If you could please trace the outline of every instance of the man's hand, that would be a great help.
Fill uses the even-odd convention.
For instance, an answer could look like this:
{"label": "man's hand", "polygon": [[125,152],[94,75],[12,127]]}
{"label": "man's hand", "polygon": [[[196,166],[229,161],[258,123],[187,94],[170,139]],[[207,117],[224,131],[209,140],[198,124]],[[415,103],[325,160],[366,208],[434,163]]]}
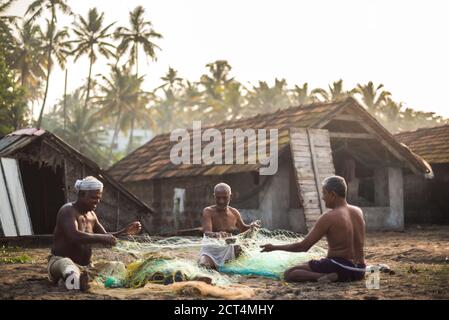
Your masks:
{"label": "man's hand", "polygon": [[115,246],[117,242],[117,239],[111,234],[106,234],[102,235],[103,240],[102,242],[106,245],[111,246]]}
{"label": "man's hand", "polygon": [[260,228],[261,226],[261,221],[259,220],[257,220],[255,221],[250,224],[250,228]]}
{"label": "man's hand", "polygon": [[276,250],[277,250],[275,246],[271,244],[267,244],[259,246],[262,248],[261,252],[270,252]]}
{"label": "man's hand", "polygon": [[124,229],[124,235],[135,235],[139,234],[142,228],[141,223],[137,221],[130,224]]}
{"label": "man's hand", "polygon": [[225,238],[232,237],[232,235],[233,234],[229,233],[223,231],[221,231],[217,233],[218,237],[221,238]]}

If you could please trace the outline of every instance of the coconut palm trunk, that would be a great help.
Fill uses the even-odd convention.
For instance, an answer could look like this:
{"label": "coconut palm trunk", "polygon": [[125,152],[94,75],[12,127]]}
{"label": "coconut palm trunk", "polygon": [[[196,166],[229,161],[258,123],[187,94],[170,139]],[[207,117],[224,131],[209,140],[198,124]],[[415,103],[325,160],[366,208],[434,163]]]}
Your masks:
{"label": "coconut palm trunk", "polygon": [[[127,153],[130,153],[132,149],[133,141],[134,125],[135,119],[135,115],[132,115],[131,123],[130,134],[127,149]],[[138,46],[137,44],[136,55],[136,78],[138,78]],[[136,109],[134,110],[137,110],[137,105],[139,100],[137,97],[136,104]]]}
{"label": "coconut palm trunk", "polygon": [[118,111],[117,118],[116,122],[112,139],[110,147],[110,157],[112,157],[113,152],[114,144],[117,140],[120,127],[121,117],[122,112],[122,108],[120,107]]}
{"label": "coconut palm trunk", "polygon": [[92,72],[93,60],[93,55],[91,55],[90,60],[89,70],[87,86],[86,91],[86,95],[84,107],[84,113],[87,109],[87,107],[90,95],[91,77]]}
{"label": "coconut palm trunk", "polygon": [[52,19],[52,30],[50,35],[49,50],[48,48],[47,59],[47,70],[46,85],[43,100],[37,124],[37,128],[40,128],[42,123],[42,119],[47,97],[49,85],[49,81],[51,70],[51,53],[53,45],[53,41],[54,23],[54,19]]}

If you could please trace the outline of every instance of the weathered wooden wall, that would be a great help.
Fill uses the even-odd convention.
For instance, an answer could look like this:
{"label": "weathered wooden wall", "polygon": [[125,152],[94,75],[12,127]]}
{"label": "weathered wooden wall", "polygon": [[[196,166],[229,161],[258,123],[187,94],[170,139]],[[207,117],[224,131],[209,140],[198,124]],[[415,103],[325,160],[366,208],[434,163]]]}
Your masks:
{"label": "weathered wooden wall", "polygon": [[201,226],[201,216],[203,208],[214,204],[213,189],[218,182],[225,182],[231,186],[233,195],[230,205],[240,210],[242,217],[247,223],[260,218],[266,228],[282,228],[297,231],[304,231],[304,225],[295,183],[290,153],[286,153],[281,157],[277,174],[273,176],[260,176],[255,172],[248,172],[219,176],[202,176],[179,178],[174,178],[144,182],[126,183],[126,187],[143,201],[151,204],[157,213],[153,221],[155,232],[165,233],[173,230],[175,226],[173,211],[174,188],[182,188],[186,190],[185,211],[180,215],[179,228],[193,228]]}

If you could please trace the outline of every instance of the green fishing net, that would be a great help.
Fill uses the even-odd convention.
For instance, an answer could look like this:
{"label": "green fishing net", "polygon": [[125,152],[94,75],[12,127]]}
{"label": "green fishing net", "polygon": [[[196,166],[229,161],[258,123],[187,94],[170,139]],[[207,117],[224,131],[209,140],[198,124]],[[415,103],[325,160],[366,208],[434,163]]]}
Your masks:
{"label": "green fishing net", "polygon": [[295,253],[283,251],[261,252],[261,245],[269,243],[276,245],[282,245],[302,241],[303,237],[296,233],[284,230],[278,230],[270,231],[266,229],[259,229],[249,237],[241,238],[237,238],[237,244],[241,246],[243,253],[238,258],[227,263],[219,269],[220,272],[243,275],[253,275],[267,277],[277,279],[281,279],[285,270],[299,264],[305,263],[310,260],[319,258],[326,255],[326,251],[322,248],[318,246],[314,246],[307,252]]}
{"label": "green fishing net", "polygon": [[[304,238],[298,234],[284,230],[276,230],[272,231],[261,228],[245,234],[236,236],[234,245],[241,246],[242,252],[237,259],[228,262],[219,268],[219,272],[198,266],[199,251],[206,239],[198,237],[181,237],[159,238],[147,236],[139,241],[119,241],[114,250],[129,253],[138,259],[129,265],[118,275],[106,279],[105,285],[111,287],[127,287],[134,288],[141,287],[148,283],[168,284],[180,281],[194,280],[200,277],[206,277],[212,280],[212,284],[224,286],[237,282],[239,276],[259,276],[277,279],[282,279],[283,272],[290,267],[324,256],[327,252],[322,248],[316,245],[307,252],[301,253],[294,253],[282,251],[275,251],[262,254],[260,246],[267,243],[276,244],[287,244],[300,241]],[[207,244],[215,244],[221,246],[227,245],[224,239],[207,238]]]}

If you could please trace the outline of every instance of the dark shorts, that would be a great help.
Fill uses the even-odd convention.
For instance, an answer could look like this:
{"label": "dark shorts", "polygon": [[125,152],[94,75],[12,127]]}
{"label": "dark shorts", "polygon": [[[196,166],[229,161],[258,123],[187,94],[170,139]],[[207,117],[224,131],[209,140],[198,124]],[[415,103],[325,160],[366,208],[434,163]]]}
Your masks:
{"label": "dark shorts", "polygon": [[322,273],[326,274],[333,273],[338,273],[338,281],[343,282],[354,281],[358,281],[364,279],[365,273],[364,271],[355,271],[346,269],[342,267],[331,261],[331,259],[345,266],[356,268],[363,268],[367,267],[363,264],[354,264],[350,261],[346,259],[342,258],[323,258],[319,260],[312,260],[308,262],[311,271],[318,273]]}

